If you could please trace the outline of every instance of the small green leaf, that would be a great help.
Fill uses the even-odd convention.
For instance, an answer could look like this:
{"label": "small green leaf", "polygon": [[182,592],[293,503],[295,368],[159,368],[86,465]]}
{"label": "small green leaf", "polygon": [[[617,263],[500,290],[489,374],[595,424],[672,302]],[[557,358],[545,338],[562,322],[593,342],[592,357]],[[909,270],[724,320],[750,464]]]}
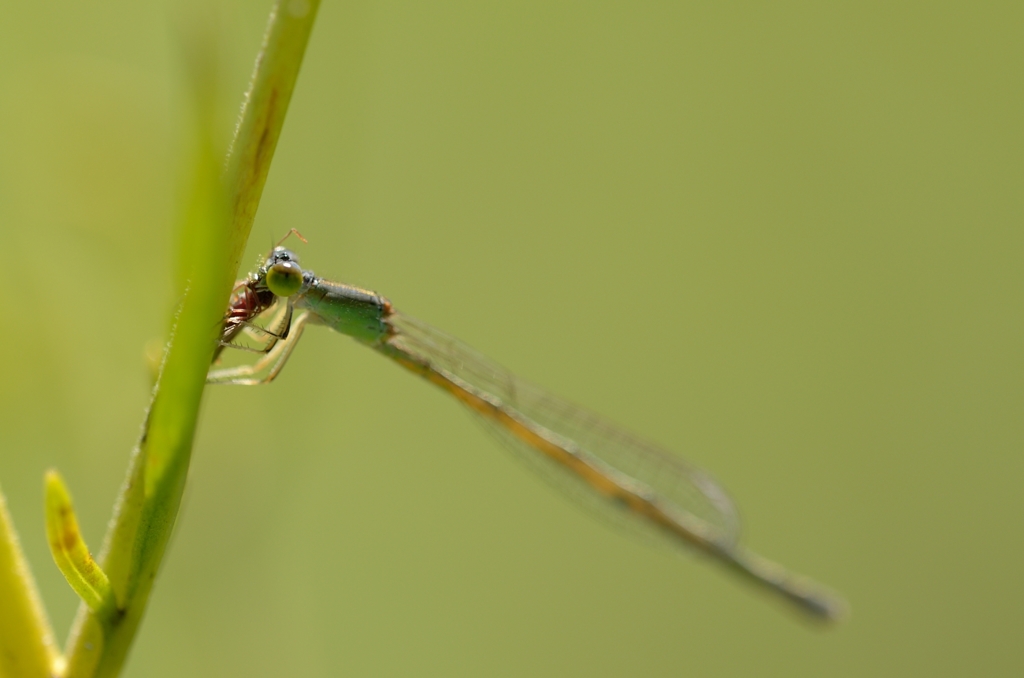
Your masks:
{"label": "small green leaf", "polygon": [[94,612],[111,611],[116,608],[113,592],[107,576],[93,559],[81,535],[69,494],[59,474],[51,469],[45,476],[46,495],[45,506],[47,536],[53,557],[57,565],[73,589]]}

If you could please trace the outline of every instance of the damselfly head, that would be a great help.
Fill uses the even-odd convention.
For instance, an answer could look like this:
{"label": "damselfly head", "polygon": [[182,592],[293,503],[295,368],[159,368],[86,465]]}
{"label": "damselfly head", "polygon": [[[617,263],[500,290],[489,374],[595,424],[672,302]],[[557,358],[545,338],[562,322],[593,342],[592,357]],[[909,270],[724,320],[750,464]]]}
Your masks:
{"label": "damselfly head", "polygon": [[264,278],[266,286],[274,295],[281,297],[289,297],[297,293],[302,289],[304,278],[303,271],[296,258],[290,251],[277,246],[268,259]]}

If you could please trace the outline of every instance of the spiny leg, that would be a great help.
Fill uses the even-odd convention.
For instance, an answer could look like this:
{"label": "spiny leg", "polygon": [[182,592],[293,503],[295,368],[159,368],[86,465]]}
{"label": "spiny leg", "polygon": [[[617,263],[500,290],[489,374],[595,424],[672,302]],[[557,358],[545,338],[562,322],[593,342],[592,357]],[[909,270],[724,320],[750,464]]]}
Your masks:
{"label": "spiny leg", "polygon": [[[245,332],[254,338],[259,334],[273,338],[265,350],[269,351],[277,341],[287,339],[292,322],[293,310],[293,304],[291,299],[282,300],[285,306],[278,316],[264,327],[249,322],[245,322]],[[267,329],[274,326],[273,330]]]}
{"label": "spiny leg", "polygon": [[[275,340],[273,346],[267,350],[261,358],[251,365],[244,365],[232,368],[212,370],[208,373],[207,383],[243,385],[255,385],[269,383],[278,375],[290,356],[302,334],[305,325],[309,317],[308,311],[304,311],[294,316],[293,321],[283,337],[279,340]],[[264,377],[258,377],[269,365],[270,369]]]}
{"label": "spiny leg", "polygon": [[[247,320],[240,320],[236,322],[241,329],[235,332],[242,333],[256,341],[262,341],[266,343],[258,347],[252,347],[234,343],[233,339],[222,340],[220,346],[226,348],[231,348],[261,354],[265,354],[271,351],[278,342],[287,338],[292,318],[293,306],[290,300],[282,301],[284,308],[264,327]],[[267,329],[272,326],[275,329]]]}

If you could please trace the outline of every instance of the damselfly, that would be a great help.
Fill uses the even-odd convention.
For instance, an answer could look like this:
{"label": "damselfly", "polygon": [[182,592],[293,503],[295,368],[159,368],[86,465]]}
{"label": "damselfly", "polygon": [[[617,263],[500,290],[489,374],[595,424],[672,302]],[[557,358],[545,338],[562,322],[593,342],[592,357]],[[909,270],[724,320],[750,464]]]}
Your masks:
{"label": "damselfly", "polygon": [[242,332],[256,338],[261,357],[250,365],[211,369],[209,382],[252,385],[269,382],[278,375],[309,323],[325,325],[350,336],[450,394],[484,422],[507,446],[588,505],[618,516],[633,527],[674,544],[694,548],[787,601],[814,618],[829,621],[839,619],[846,608],[843,602],[825,589],[743,548],[738,542],[738,519],[729,496],[708,474],[683,462],[675,455],[638,438],[602,418],[517,377],[499,365],[445,333],[395,310],[387,299],[371,291],[328,281],[301,267],[294,252],[277,245],[256,272],[236,286],[223,328],[222,346],[239,346],[237,339]]}

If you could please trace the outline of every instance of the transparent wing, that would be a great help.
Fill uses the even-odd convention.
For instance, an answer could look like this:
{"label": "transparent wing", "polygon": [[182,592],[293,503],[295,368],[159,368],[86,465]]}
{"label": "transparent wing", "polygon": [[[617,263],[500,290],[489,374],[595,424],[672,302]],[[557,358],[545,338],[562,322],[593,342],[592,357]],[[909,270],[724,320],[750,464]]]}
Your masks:
{"label": "transparent wing", "polygon": [[[398,333],[389,342],[399,349],[459,378],[479,390],[492,396],[523,417],[572,442],[620,473],[641,484],[675,512],[702,523],[720,545],[735,544],[740,528],[732,501],[713,478],[669,452],[637,437],[602,418],[517,377],[485,356],[448,335],[416,319],[395,312],[387,319]],[[657,535],[664,537],[664,532],[628,511],[623,511],[562,465],[542,455],[493,420],[477,415],[479,420],[528,465],[585,507],[644,536]]]}

